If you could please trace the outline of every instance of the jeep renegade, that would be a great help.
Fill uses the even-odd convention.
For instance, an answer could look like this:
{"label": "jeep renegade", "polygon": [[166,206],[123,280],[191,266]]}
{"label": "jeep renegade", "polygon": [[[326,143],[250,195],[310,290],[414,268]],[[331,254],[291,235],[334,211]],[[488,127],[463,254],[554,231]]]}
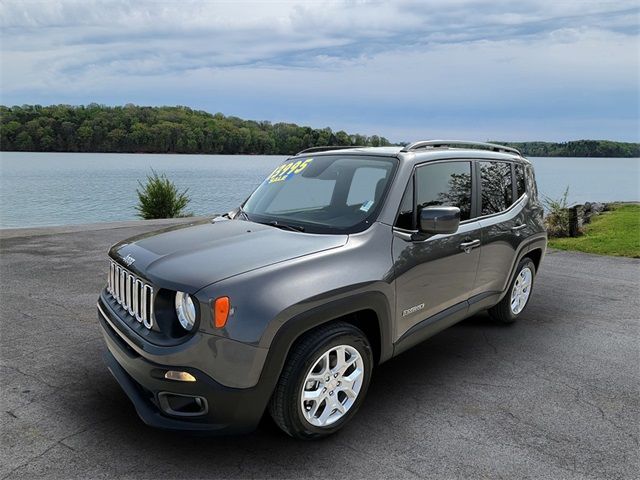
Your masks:
{"label": "jeep renegade", "polygon": [[327,147],[304,150],[278,166],[240,207],[223,216],[132,238],[111,247],[108,282],[98,301],[98,316],[108,348],[104,360],[146,424],[162,428],[226,433],[252,431],[267,409],[284,432],[299,438],[319,438],[342,428],[355,414],[364,400],[375,366],[483,309],[499,322],[510,323],[523,315],[548,241],[531,164],[515,149],[493,144],[455,141],[420,141],[404,147],[359,148]]}

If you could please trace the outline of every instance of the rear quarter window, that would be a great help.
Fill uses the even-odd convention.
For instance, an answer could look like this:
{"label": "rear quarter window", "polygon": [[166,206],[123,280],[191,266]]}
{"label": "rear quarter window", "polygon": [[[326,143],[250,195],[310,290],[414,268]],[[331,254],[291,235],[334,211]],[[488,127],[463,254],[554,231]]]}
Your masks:
{"label": "rear quarter window", "polygon": [[528,165],[526,168],[526,178],[527,190],[529,194],[534,201],[538,201],[538,194],[537,185],[535,179],[534,171],[532,166]]}
{"label": "rear quarter window", "polygon": [[515,164],[516,184],[516,191],[517,193],[516,198],[520,198],[526,191],[525,169],[523,164]]}

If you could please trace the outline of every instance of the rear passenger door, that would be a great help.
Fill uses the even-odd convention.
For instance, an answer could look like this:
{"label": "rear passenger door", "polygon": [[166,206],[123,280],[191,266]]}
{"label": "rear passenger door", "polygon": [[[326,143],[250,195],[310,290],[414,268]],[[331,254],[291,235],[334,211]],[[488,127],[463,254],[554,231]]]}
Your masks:
{"label": "rear passenger door", "polygon": [[[412,181],[407,188],[394,229],[393,251],[396,291],[396,340],[409,333],[430,325],[439,319],[435,315],[446,310],[452,313],[467,309],[466,301],[473,287],[479,258],[480,234],[479,225],[473,217],[473,162],[469,160],[450,160],[439,162],[432,162],[416,167]],[[461,223],[457,232],[452,234],[425,235],[417,233],[417,213],[420,208],[437,205],[458,207],[461,211]]]}
{"label": "rear passenger door", "polygon": [[507,283],[523,240],[527,235],[527,225],[524,211],[526,202],[524,174],[524,166],[519,163],[489,160],[477,160],[476,177],[479,188],[478,196],[479,204],[479,222],[481,229],[481,242],[479,265],[474,287],[473,296],[489,292],[501,292],[507,287]]}

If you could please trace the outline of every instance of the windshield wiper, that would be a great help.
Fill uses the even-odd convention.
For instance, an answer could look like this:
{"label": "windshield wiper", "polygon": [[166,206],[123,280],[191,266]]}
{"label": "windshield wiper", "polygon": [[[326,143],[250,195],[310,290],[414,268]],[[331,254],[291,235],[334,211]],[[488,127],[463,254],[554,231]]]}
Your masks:
{"label": "windshield wiper", "polygon": [[239,214],[244,217],[244,219],[250,221],[249,217],[245,210],[244,210],[242,206],[238,206]]}
{"label": "windshield wiper", "polygon": [[250,221],[248,214],[245,212],[242,206],[239,206],[228,212],[220,216],[230,219],[235,219],[241,217],[242,217],[246,220]]}
{"label": "windshield wiper", "polygon": [[285,230],[300,232],[304,232],[305,230],[303,226],[293,225],[277,222],[279,221],[270,221],[265,223],[267,225],[271,226]]}

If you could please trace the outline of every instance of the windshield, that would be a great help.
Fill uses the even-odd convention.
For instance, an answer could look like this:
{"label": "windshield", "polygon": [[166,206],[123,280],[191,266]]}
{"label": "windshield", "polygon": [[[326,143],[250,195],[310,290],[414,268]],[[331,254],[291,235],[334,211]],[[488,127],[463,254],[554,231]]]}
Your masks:
{"label": "windshield", "polygon": [[252,194],[243,207],[250,220],[258,222],[301,227],[304,231],[318,233],[344,232],[349,233],[365,229],[379,209],[396,165],[396,160],[392,158],[357,156],[344,156],[332,155],[310,158],[290,159],[276,168]]}

